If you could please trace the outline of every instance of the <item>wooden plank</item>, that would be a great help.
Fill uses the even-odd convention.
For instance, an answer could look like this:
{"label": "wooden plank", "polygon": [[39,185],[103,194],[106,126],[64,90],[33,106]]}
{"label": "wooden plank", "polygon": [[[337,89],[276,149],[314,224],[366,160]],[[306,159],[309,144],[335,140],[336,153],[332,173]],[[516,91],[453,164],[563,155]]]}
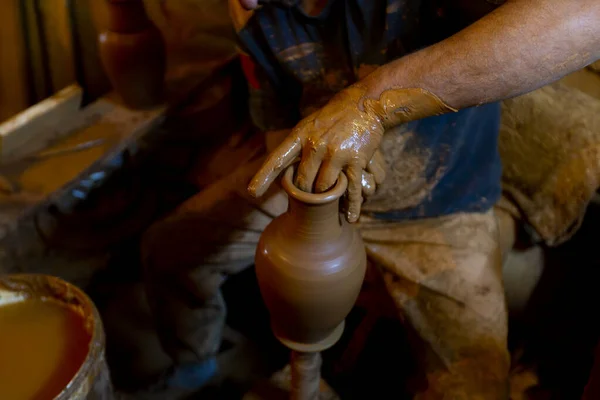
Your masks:
{"label": "wooden plank", "polygon": [[[73,117],[79,109],[81,103],[82,91],[76,84],[62,90],[56,94],[16,115],[0,125],[0,161],[22,156],[28,151],[34,151],[47,142],[46,138],[56,138],[60,133],[60,126],[62,122]],[[26,148],[29,143],[33,148]],[[39,141],[37,145],[32,141]]]}
{"label": "wooden plank", "polygon": [[104,97],[81,110],[71,115],[68,121],[63,121],[60,127],[55,128],[53,137],[45,137],[44,153],[64,149],[91,142],[100,142],[100,144],[77,152],[69,152],[53,157],[30,161],[16,169],[9,177],[16,181],[21,189],[26,192],[49,196],[70,183],[76,183],[81,174],[98,162],[118,151],[124,144],[133,140],[139,135],[143,135],[163,120],[164,108],[159,108],[147,111],[136,111],[125,108],[122,104],[111,97]]}
{"label": "wooden plank", "polygon": [[[66,213],[72,212],[74,206],[81,203],[84,192],[103,185],[120,167],[119,162],[126,154],[136,157],[140,149],[145,147],[145,140],[165,118],[166,107],[143,111],[129,110],[120,103],[114,95],[110,94],[75,112],[54,129],[59,138],[45,147],[43,153],[69,148],[101,139],[101,144],[76,152],[65,152],[56,157],[38,159],[31,157],[10,164],[0,163],[2,177],[15,183],[15,191],[0,191],[0,273],[13,272],[43,272],[65,277],[76,275],[81,277],[82,272],[73,267],[72,260],[61,258],[60,253],[48,253],[48,245],[40,236],[41,225],[40,215],[49,215],[47,211],[51,205]],[[143,222],[154,215],[154,208],[139,211]],[[87,259],[84,269],[91,268]],[[37,139],[35,143],[43,142]]]}
{"label": "wooden plank", "polygon": [[[18,189],[13,195],[20,192],[34,194],[38,197],[56,196],[70,184],[75,184],[85,171],[94,166],[103,168],[102,162],[127,148],[130,153],[135,153],[132,148],[137,141],[165,119],[166,107],[160,107],[150,110],[137,111],[126,108],[114,93],[101,98],[83,109],[75,109],[68,102],[54,107],[42,107],[38,104],[19,115],[27,114],[17,129],[10,130],[9,123],[0,125],[0,132],[9,132],[8,138],[21,136],[15,133],[26,131],[30,142],[21,144],[17,152],[28,157],[8,157],[0,164],[2,177],[13,182]],[[76,94],[68,99],[73,101],[77,99]],[[52,156],[36,157],[35,154]],[[77,147],[79,151],[67,151]],[[96,143],[90,147],[85,145],[91,143]],[[0,204],[3,198],[0,194]],[[13,145],[18,141],[12,140]]]}

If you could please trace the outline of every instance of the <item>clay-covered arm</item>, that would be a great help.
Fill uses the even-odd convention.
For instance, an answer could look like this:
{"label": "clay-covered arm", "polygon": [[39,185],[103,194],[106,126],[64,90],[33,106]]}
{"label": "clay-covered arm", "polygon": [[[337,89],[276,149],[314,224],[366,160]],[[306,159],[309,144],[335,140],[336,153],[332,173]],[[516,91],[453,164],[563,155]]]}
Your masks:
{"label": "clay-covered arm", "polygon": [[347,219],[352,222],[358,219],[362,202],[361,177],[387,128],[409,121],[453,111],[462,108],[515,96],[537,88],[584,66],[600,57],[600,0],[509,0],[507,3],[449,39],[381,67],[361,81],[340,92],[322,109],[301,121],[281,145],[271,154],[249,185],[249,193],[259,197],[284,169],[300,154],[301,160],[295,182],[301,190],[321,192],[333,186],[341,170],[347,174],[349,205]]}
{"label": "clay-covered arm", "polygon": [[388,64],[378,69],[361,83],[367,90],[366,97],[378,99],[383,91],[392,88],[421,88],[433,93],[449,106],[458,109],[513,97],[541,87],[589,64],[600,57],[600,0],[510,0],[505,4],[457,34],[439,43]]}

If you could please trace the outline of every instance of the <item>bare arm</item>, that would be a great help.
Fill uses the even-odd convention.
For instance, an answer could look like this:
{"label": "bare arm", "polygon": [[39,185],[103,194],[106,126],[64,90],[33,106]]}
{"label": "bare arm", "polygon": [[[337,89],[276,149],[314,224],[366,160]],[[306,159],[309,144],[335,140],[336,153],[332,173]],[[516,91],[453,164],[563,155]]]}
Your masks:
{"label": "bare arm", "polygon": [[558,79],[600,58],[600,0],[510,0],[505,4],[457,34],[437,44],[381,67],[361,83],[367,87],[367,97],[378,98],[382,91],[392,88],[421,88],[435,94],[451,107],[458,109],[512,97],[528,92]]}
{"label": "bare arm", "polygon": [[362,199],[360,180],[386,129],[402,123],[467,107],[512,97],[538,88],[586,65],[600,57],[600,0],[510,0],[505,4],[457,34],[441,42],[381,67],[362,80],[337,94],[325,107],[300,122],[281,145],[272,153],[249,185],[250,193],[259,197],[276,178],[298,155],[302,156],[295,182],[301,190],[321,192],[332,186],[342,170],[347,175],[349,203],[348,220],[355,221],[359,216]]}

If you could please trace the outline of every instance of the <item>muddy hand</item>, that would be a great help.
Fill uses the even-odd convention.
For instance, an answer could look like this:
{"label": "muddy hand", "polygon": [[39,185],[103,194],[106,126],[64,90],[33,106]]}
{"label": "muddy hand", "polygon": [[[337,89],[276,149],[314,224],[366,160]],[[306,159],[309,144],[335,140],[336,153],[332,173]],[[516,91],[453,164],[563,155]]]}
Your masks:
{"label": "muddy hand", "polygon": [[363,197],[368,197],[374,194],[378,185],[382,184],[385,179],[386,173],[386,165],[382,154],[377,149],[367,166],[367,167],[362,173],[361,185]]}
{"label": "muddy hand", "polygon": [[[302,158],[297,172],[295,184],[302,190],[309,192],[323,192],[335,184],[340,172],[345,171],[349,181],[348,191],[349,203],[347,219],[352,222],[358,219],[362,198],[362,186],[363,174],[380,142],[384,129],[377,116],[359,110],[359,103],[364,93],[361,89],[349,88],[339,93],[324,107],[303,120],[296,126],[282,144],[269,155],[265,163],[250,183],[249,192],[255,196],[261,196],[284,168],[290,165],[298,155]],[[370,182],[380,178],[380,171],[374,166],[375,171],[366,171],[365,180]]]}
{"label": "muddy hand", "polygon": [[422,89],[392,89],[384,91],[378,99],[366,98],[366,87],[357,84],[340,92],[324,107],[303,120],[295,127],[287,138],[269,156],[248,187],[249,193],[257,198],[263,194],[282,171],[300,155],[301,160],[297,173],[295,184],[302,190],[309,192],[324,192],[335,183],[340,172],[344,172],[348,179],[348,202],[347,221],[354,222],[358,219],[363,198],[363,186],[370,187],[364,194],[369,194],[374,188],[369,182],[381,183],[384,177],[379,167],[383,164],[378,155],[371,163],[386,128],[408,121],[442,113],[452,110],[434,95]]}

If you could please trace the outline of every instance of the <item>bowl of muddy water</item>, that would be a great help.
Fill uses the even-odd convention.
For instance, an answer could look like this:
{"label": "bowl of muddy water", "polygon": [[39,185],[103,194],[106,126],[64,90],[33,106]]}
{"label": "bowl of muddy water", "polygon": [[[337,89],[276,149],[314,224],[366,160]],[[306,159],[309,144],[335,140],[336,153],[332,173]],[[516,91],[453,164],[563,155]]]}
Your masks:
{"label": "bowl of muddy water", "polygon": [[81,400],[85,399],[110,400],[114,398],[105,357],[105,339],[100,316],[92,301],[78,288],[58,278],[44,275],[24,274],[20,275],[0,275],[0,399],[13,400]]}

